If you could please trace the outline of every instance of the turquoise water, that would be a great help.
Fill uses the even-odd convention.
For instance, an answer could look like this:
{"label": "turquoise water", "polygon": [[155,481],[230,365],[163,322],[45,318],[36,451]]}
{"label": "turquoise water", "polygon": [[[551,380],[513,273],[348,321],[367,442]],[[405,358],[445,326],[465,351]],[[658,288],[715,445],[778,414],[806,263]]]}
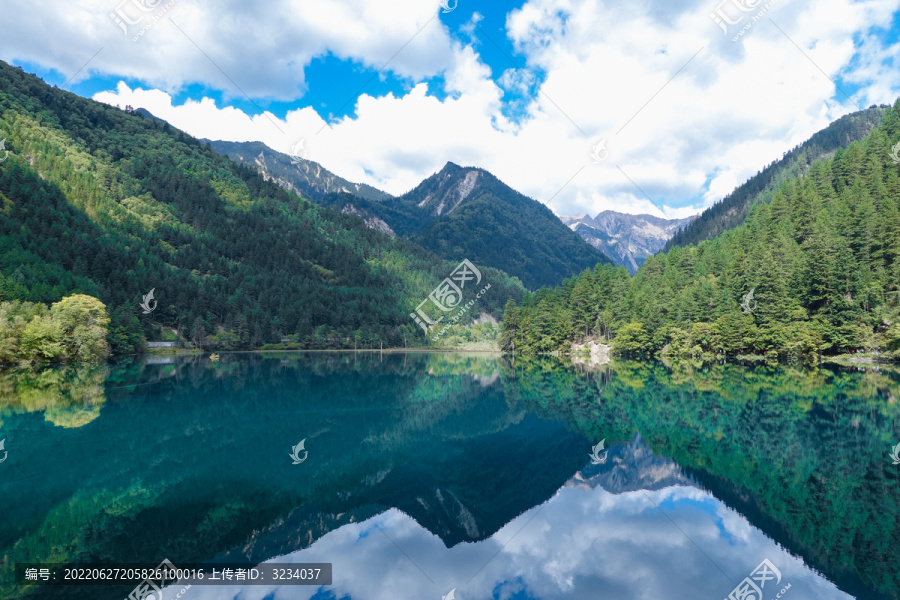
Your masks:
{"label": "turquoise water", "polygon": [[[120,563],[284,562],[333,564],[332,586],[191,586],[181,599],[340,599],[435,598],[554,599],[725,598],[766,559],[777,571],[778,578],[764,581],[763,600],[787,599],[897,598],[900,590],[900,470],[888,453],[900,440],[900,375],[897,371],[622,362],[590,369],[554,359],[514,360],[491,355],[354,353],[230,354],[213,363],[206,358],[146,359],[97,367],[0,371],[0,436],[9,455],[0,465],[0,598],[125,598],[134,586],[84,587],[14,586],[11,574],[17,562]],[[178,584],[164,591],[165,600],[182,592]],[[604,451],[590,455],[602,439]]]}

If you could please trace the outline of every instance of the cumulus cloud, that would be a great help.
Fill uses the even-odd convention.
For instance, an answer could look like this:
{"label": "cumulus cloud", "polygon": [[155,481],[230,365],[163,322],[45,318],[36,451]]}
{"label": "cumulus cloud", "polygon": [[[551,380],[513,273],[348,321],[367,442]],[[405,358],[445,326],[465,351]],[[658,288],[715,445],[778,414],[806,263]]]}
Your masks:
{"label": "cumulus cloud", "polygon": [[[657,491],[640,491],[614,495],[601,488],[588,490],[565,487],[543,506],[532,508],[483,541],[446,548],[440,539],[394,508],[363,523],[346,525],[320,538],[311,547],[271,561],[279,563],[333,563],[334,585],[328,589],[335,597],[365,600],[392,600],[396,598],[439,598],[455,588],[457,598],[491,598],[592,599],[608,597],[647,600],[662,598],[723,598],[766,557],[782,572],[781,587],[791,583],[790,596],[796,600],[845,600],[851,597],[807,567],[714,497],[695,488],[675,487]],[[228,597],[252,600],[317,598],[318,589],[308,586],[210,586],[192,588],[192,597],[200,600]],[[764,591],[777,591],[770,580]]]}
{"label": "cumulus cloud", "polygon": [[[710,18],[719,1],[612,3],[599,0],[530,0],[507,14],[506,31],[523,69],[504,68],[493,73],[479,53],[491,44],[476,12],[455,33],[439,19],[440,3],[405,0],[387,4],[350,0],[274,0],[264,9],[236,0],[211,5],[197,0],[154,0],[173,5],[136,44],[125,38],[108,14],[120,5],[98,0],[56,2],[57,10],[43,10],[39,18],[24,0],[8,0],[0,52],[5,59],[28,60],[70,75],[102,44],[105,48],[78,77],[106,74],[144,82],[138,90],[122,85],[94,97],[113,104],[141,106],[196,136],[237,141],[259,140],[284,153],[303,138],[310,158],[342,176],[400,195],[450,161],[484,168],[560,214],[593,213],[608,209],[682,217],[701,210],[839,116],[874,103],[891,103],[900,93],[896,45],[887,45],[877,27],[892,20],[900,0],[822,0],[818,3],[768,0],[764,15],[750,12],[726,34]],[[374,96],[363,90],[349,116],[332,121],[304,103],[306,65],[326,53],[376,70],[388,65],[381,75],[406,81],[403,93]],[[294,100],[299,108],[282,115],[247,114],[226,104],[243,91],[264,106],[267,99]],[[224,92],[225,107],[204,98],[173,104],[172,96],[193,82]],[[591,160],[591,148],[604,139],[610,155],[601,163]],[[534,72],[542,75],[532,98],[521,99]],[[435,79],[445,87],[439,99],[427,91]],[[514,91],[515,119],[504,101]],[[852,98],[844,98],[831,80],[838,80]],[[731,37],[752,22],[735,43]]]}
{"label": "cumulus cloud", "polygon": [[[304,68],[315,58],[328,54],[378,69],[390,61],[390,70],[399,76],[417,79],[433,75],[449,65],[451,40],[446,29],[435,24],[440,3],[411,0],[377,3],[366,0],[271,0],[263,5],[236,0],[225,0],[213,3],[200,0],[47,0],[38,11],[28,0],[9,0],[5,3],[0,52],[5,60],[32,61],[70,76],[100,47],[104,49],[75,79],[76,83],[93,72],[135,79],[170,92],[196,81],[235,97],[244,91],[254,99],[265,98],[289,101],[298,98],[306,88]],[[415,35],[416,51],[392,56]],[[132,39],[150,26],[136,42]]]}

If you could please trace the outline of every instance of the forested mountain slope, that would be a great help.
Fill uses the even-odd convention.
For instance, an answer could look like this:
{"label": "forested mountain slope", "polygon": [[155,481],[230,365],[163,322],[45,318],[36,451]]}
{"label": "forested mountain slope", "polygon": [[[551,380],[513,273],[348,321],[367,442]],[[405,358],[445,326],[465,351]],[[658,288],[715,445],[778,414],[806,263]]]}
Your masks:
{"label": "forested mountain slope", "polygon": [[611,262],[603,253],[591,246],[570,230],[544,205],[515,191],[485,170],[448,163],[444,168],[404,195],[379,202],[360,200],[348,195],[329,197],[325,202],[372,220],[386,222],[399,236],[404,236],[445,258],[468,257],[476,263],[490,265],[520,278],[528,289],[536,289],[543,285],[557,285],[566,278],[598,264]]}
{"label": "forested mountain slope", "polygon": [[213,147],[240,162],[253,167],[286,189],[297,191],[313,201],[363,218],[370,227],[386,233],[410,239],[450,261],[468,260],[500,269],[519,278],[530,289],[561,283],[566,278],[610,259],[572,232],[544,205],[517,192],[483,169],[464,167],[451,163],[402,196],[394,197],[362,184],[353,184],[331,173],[316,163],[303,160],[293,165],[289,156],[275,151],[258,142],[249,143],[211,142]]}
{"label": "forested mountain slope", "polygon": [[694,221],[677,232],[666,244],[665,249],[694,244],[713,238],[743,222],[755,203],[771,201],[775,190],[782,182],[807,172],[813,161],[832,155],[839,149],[848,147],[851,143],[862,139],[883,121],[888,105],[883,105],[846,115],[815,134],[807,141],[787,152],[781,160],[773,162],[721,200],[699,215]]}
{"label": "forested mountain slope", "polygon": [[488,264],[520,278],[528,289],[536,289],[543,285],[557,285],[566,278],[598,264],[611,262],[603,253],[591,246],[568,228],[545,205],[514,190],[483,169],[461,167],[449,162],[443,169],[403,196],[383,203],[386,207],[403,207],[419,216],[415,228],[410,230],[414,241],[446,258],[463,254],[478,263]]}
{"label": "forested mountain slope", "polygon": [[[236,163],[166,123],[148,119],[50,87],[35,77],[0,61],[0,137],[9,153],[0,165],[0,299],[49,303],[76,292],[100,298],[111,312],[110,338],[114,351],[127,352],[169,327],[205,347],[250,348],[286,337],[306,347],[401,345],[425,338],[409,314],[459,262],[446,262],[408,241],[396,240],[366,227],[362,219],[315,205],[267,181],[257,170]],[[493,286],[478,308],[498,313],[502,301],[522,294],[519,282],[486,267],[482,273]],[[138,303],[154,289],[153,311],[145,315]]]}
{"label": "forested mountain slope", "polygon": [[377,201],[385,200],[393,196],[368,185],[353,183],[332,173],[314,161],[308,160],[298,156],[295,157],[273,150],[261,142],[244,142],[210,141],[212,148],[236,161],[255,166],[263,173],[283,187],[317,203],[321,203],[324,197],[330,194],[350,193],[366,200]]}
{"label": "forested mountain slope", "polygon": [[900,357],[900,161],[892,156],[892,147],[900,141],[900,101],[886,114],[882,125],[861,141],[813,163],[808,171],[785,180],[773,193],[771,202],[754,205],[744,224],[700,245],[675,249],[649,258],[632,280],[622,268],[601,267],[566,282],[564,286],[527,295],[520,308],[508,307],[503,324],[503,342],[505,349],[529,352],[554,350],[591,335],[613,340],[614,348],[624,352],[646,353],[659,351],[684,354],[757,352],[784,356],[814,355],[859,349],[880,350]]}

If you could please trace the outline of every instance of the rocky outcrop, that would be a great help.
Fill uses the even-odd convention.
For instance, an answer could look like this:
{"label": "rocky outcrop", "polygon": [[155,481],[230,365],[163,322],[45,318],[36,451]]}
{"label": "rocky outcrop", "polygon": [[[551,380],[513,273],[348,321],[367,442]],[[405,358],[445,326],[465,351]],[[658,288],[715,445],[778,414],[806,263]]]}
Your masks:
{"label": "rocky outcrop", "polygon": [[583,344],[573,344],[571,350],[571,356],[573,363],[588,366],[597,366],[609,363],[610,346],[590,340]]}

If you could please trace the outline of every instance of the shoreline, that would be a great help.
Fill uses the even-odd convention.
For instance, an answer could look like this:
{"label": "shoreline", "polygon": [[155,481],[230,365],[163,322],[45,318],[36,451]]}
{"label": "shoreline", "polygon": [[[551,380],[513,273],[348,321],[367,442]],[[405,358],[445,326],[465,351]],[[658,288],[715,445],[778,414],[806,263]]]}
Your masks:
{"label": "shoreline", "polygon": [[129,357],[168,356],[201,356],[211,354],[235,354],[250,353],[259,354],[293,352],[292,353],[422,353],[433,353],[437,352],[452,353],[456,352],[492,354],[503,354],[501,350],[462,348],[395,348],[373,349],[305,349],[287,348],[282,349],[232,350],[192,350],[183,349],[159,351],[151,351],[138,354],[121,355],[110,357],[111,360]]}

